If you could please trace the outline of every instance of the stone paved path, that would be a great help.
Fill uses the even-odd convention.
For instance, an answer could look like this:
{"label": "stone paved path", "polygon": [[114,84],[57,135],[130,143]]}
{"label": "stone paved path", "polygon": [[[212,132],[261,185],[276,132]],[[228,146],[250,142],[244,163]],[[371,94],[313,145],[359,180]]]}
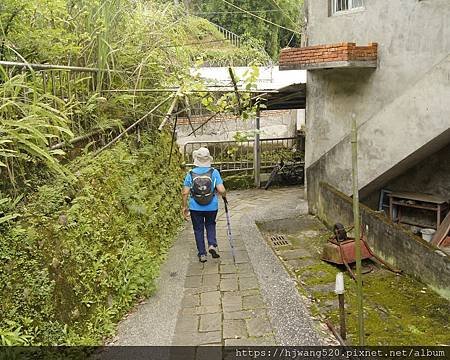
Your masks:
{"label": "stone paved path", "polygon": [[[177,320],[173,345],[199,345],[208,344],[239,345],[243,344],[252,345],[275,345],[275,340],[272,328],[269,321],[265,305],[261,295],[257,278],[237,226],[233,228],[233,235],[236,265],[233,261],[227,237],[225,214],[221,212],[218,217],[217,226],[217,234],[221,259],[212,259],[209,255],[208,260],[205,264],[198,263],[195,250],[191,251],[181,309]],[[230,210],[232,215],[231,222],[237,225],[240,212],[239,208],[240,202],[236,201]],[[194,242],[193,234],[190,234],[188,241]]]}
{"label": "stone paved path", "polygon": [[117,336],[110,345],[224,345],[235,346],[268,345],[319,345],[324,343],[316,330],[316,324],[311,319],[305,305],[296,288],[296,283],[288,274],[280,261],[261,235],[255,223],[259,221],[282,219],[293,215],[306,213],[307,207],[302,188],[284,188],[266,191],[260,190],[235,191],[228,194],[236,259],[234,265],[227,236],[226,218],[222,207],[218,214],[217,231],[220,259],[212,259],[210,255],[206,264],[198,263],[192,228],[189,222],[170,252],[167,261],[162,268],[157,292],[120,324]]}
{"label": "stone paved path", "polygon": [[244,345],[277,345],[275,331],[269,319],[268,307],[263,298],[259,282],[245,245],[242,230],[249,225],[242,218],[249,212],[262,206],[270,206],[275,203],[282,204],[284,200],[303,193],[302,189],[282,189],[269,192],[255,191],[249,191],[233,193],[229,197],[233,238],[235,246],[235,265],[233,261],[227,236],[226,218],[223,211],[219,212],[217,224],[217,235],[221,259],[212,259],[209,255],[207,263],[203,264],[199,263],[196,255],[194,238],[191,232],[187,240],[193,244],[188,267],[183,298],[179,312],[172,345],[203,345],[210,344],[239,346]]}

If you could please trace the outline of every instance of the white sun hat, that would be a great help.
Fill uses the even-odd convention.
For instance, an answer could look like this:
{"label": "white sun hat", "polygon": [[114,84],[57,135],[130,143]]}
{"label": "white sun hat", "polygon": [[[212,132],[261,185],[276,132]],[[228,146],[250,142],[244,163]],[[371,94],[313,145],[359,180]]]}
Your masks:
{"label": "white sun hat", "polygon": [[213,159],[208,149],[204,147],[201,147],[197,150],[193,151],[193,153],[194,165],[200,167],[211,167],[211,162],[212,164]]}

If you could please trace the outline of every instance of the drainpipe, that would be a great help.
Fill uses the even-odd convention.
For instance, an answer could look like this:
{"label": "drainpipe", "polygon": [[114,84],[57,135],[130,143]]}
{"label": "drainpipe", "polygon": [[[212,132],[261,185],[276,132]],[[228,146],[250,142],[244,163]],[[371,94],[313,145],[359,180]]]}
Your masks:
{"label": "drainpipe", "polygon": [[363,302],[363,298],[361,262],[361,250],[360,227],[359,193],[358,176],[358,161],[357,157],[358,153],[357,144],[357,129],[356,116],[353,112],[352,117],[351,143],[352,145],[352,164],[353,186],[353,212],[354,218],[355,240],[355,247],[357,288],[357,297],[358,323],[359,345],[363,347],[365,343],[364,334],[364,325]]}

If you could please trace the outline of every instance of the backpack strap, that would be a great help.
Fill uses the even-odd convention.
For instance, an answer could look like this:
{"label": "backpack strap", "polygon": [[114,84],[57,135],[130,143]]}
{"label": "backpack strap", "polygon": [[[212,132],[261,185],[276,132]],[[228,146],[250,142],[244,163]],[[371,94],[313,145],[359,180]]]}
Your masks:
{"label": "backpack strap", "polygon": [[189,174],[191,177],[191,187],[192,189],[193,181],[193,172],[192,168],[189,172]]}
{"label": "backpack strap", "polygon": [[213,179],[213,174],[215,170],[212,166],[208,171],[207,174],[209,174],[211,178],[212,184],[212,190],[214,193],[216,186],[216,182],[214,178]]}

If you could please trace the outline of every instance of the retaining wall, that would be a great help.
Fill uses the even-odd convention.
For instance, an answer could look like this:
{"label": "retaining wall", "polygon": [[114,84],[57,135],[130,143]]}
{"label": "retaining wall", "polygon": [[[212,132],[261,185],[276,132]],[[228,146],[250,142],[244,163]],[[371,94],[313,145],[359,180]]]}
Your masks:
{"label": "retaining wall", "polygon": [[[375,253],[391,264],[428,285],[435,291],[444,297],[450,300],[450,256],[405,229],[399,225],[395,224],[383,215],[374,211],[361,203],[360,208],[362,223],[366,230],[367,242]],[[353,216],[352,199],[348,196],[326,183],[321,182],[319,186],[317,216],[329,226],[339,222],[346,226],[353,224]]]}

